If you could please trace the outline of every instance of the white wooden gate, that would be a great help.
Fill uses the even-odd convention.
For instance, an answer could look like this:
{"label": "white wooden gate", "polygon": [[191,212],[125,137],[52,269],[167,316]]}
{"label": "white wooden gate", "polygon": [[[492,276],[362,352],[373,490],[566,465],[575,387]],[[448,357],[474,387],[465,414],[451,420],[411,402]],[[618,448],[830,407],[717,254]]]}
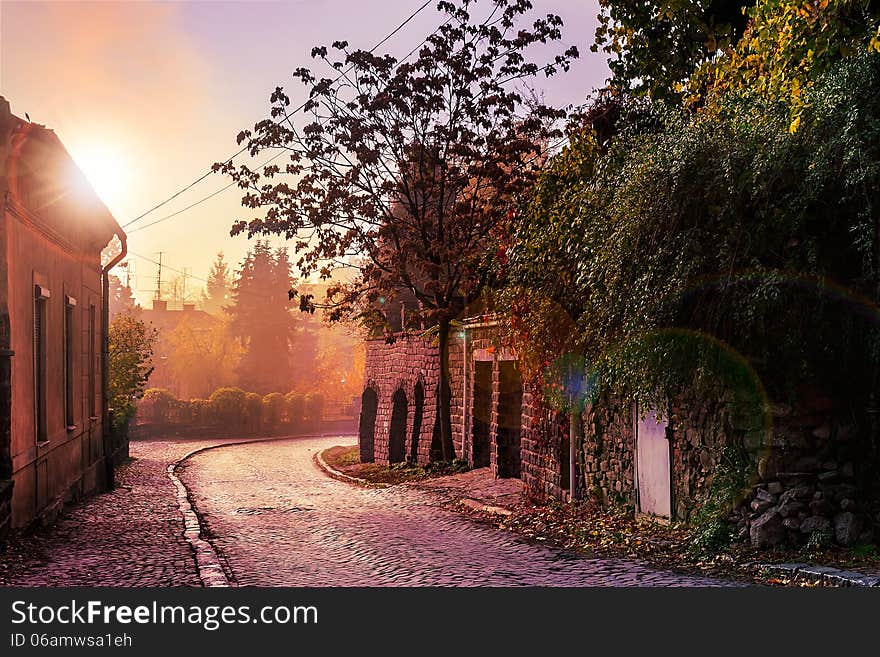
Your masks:
{"label": "white wooden gate", "polygon": [[635,439],[635,466],[638,491],[638,512],[667,520],[671,519],[671,491],[670,446],[667,436],[667,420],[658,420],[656,411],[652,409],[642,419],[640,410],[636,404],[634,411]]}

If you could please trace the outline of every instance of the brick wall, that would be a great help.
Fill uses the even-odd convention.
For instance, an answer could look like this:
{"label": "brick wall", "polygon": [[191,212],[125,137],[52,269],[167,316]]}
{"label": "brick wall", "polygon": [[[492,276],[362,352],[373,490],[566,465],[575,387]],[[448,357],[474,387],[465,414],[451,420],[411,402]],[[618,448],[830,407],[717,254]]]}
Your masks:
{"label": "brick wall", "polygon": [[392,397],[397,390],[403,390],[407,403],[406,442],[406,455],[412,455],[415,393],[416,386],[421,383],[424,389],[424,405],[422,411],[421,427],[415,436],[417,461],[423,464],[429,461],[436,414],[436,402],[439,378],[439,350],[430,339],[401,335],[391,344],[382,339],[369,340],[366,345],[365,388],[371,388],[377,393],[379,401],[376,418],[374,438],[374,457],[377,463],[389,465],[389,436],[393,406]]}

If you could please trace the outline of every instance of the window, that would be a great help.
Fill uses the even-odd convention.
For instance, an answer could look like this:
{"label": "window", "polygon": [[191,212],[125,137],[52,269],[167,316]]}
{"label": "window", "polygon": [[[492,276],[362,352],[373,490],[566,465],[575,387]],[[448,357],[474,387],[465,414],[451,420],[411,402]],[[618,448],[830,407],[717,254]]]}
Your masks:
{"label": "window", "polygon": [[65,304],[64,325],[64,371],[65,393],[65,422],[69,430],[75,425],[74,403],[74,354],[76,345],[74,323],[74,313],[77,301],[73,298],[67,295]]}
{"label": "window", "polygon": [[97,414],[97,408],[96,397],[97,393],[96,386],[96,369],[97,365],[96,358],[96,309],[94,305],[90,305],[88,311],[88,390],[89,400],[88,407],[90,417],[94,418]]}
{"label": "window", "polygon": [[44,442],[48,440],[46,412],[46,317],[47,301],[50,296],[49,290],[36,284],[34,302],[33,342],[34,364],[34,396],[35,438],[37,442]]}

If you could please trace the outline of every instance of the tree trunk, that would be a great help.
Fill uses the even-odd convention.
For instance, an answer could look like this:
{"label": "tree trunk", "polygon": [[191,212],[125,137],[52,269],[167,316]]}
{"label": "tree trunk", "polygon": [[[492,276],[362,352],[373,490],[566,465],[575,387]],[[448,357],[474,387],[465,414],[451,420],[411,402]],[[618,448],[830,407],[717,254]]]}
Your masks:
{"label": "tree trunk", "polygon": [[454,445],[452,436],[451,413],[451,389],[449,371],[449,340],[450,320],[445,317],[440,319],[438,336],[439,342],[439,357],[440,363],[439,386],[439,404],[438,408],[442,457],[444,461],[452,461],[455,457]]}

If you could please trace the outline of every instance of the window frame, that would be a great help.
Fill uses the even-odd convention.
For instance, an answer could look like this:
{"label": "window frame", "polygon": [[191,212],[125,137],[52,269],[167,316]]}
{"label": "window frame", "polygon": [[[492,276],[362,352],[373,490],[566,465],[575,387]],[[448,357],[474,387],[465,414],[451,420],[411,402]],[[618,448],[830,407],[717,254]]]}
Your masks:
{"label": "window frame", "polygon": [[65,295],[64,314],[63,348],[64,360],[64,417],[65,425],[68,431],[76,429],[76,422],[75,405],[76,401],[75,388],[76,329],[76,314],[77,300],[69,295]]}
{"label": "window frame", "polygon": [[97,312],[95,304],[91,303],[88,307],[88,338],[89,342],[88,351],[89,367],[88,372],[89,416],[92,421],[97,421],[98,417],[97,388],[97,355],[98,351],[96,347],[97,333]]}
{"label": "window frame", "polygon": [[48,399],[47,380],[47,338],[48,300],[52,297],[49,289],[39,284],[34,284],[32,330],[34,412],[34,432],[35,442],[39,445],[49,443],[48,430],[47,403]]}

